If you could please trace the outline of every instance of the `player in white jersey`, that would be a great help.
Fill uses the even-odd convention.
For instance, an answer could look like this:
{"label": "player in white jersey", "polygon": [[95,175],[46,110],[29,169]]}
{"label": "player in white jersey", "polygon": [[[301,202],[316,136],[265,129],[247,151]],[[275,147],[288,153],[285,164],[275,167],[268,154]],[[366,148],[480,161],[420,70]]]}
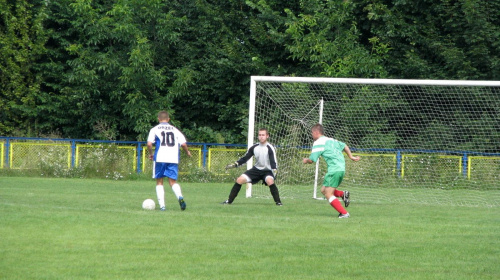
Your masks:
{"label": "player in white jersey", "polygon": [[277,206],[282,206],[282,202],[281,202],[278,189],[275,183],[275,178],[277,170],[277,159],[275,147],[267,142],[269,135],[267,129],[259,129],[258,136],[259,143],[255,144],[249,148],[245,155],[235,162],[226,166],[226,169],[233,168],[240,166],[249,160],[253,156],[255,159],[255,165],[250,169],[246,171],[239,177],[237,179],[230,192],[228,200],[221,203],[223,204],[231,204],[239,193],[242,184],[250,182],[254,184],[261,180],[268,186],[275,202]]}
{"label": "player in white jersey", "polygon": [[[183,197],[180,186],[177,182],[178,174],[178,167],[180,155],[180,150],[179,146],[183,148],[188,155],[188,156],[192,156],[188,148],[185,137],[177,128],[168,123],[170,119],[167,111],[160,111],[158,114],[158,118],[159,124],[152,128],[149,133],[147,141],[147,146],[149,154],[149,159],[153,161],[153,178],[156,178],[156,190],[158,201],[160,206],[160,210],[165,211],[165,207],[163,178],[167,177],[172,190],[177,198],[182,211],[186,209],[186,204]],[[155,146],[154,154],[152,153],[153,143]]]}

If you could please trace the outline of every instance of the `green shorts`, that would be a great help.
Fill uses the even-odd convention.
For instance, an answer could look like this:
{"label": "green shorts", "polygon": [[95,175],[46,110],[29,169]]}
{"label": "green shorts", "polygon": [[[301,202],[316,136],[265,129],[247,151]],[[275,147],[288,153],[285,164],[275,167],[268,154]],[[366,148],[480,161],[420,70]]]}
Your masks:
{"label": "green shorts", "polygon": [[323,186],[328,187],[332,187],[337,188],[341,183],[343,179],[345,173],[344,171],[341,171],[337,172],[327,173],[324,178],[323,185]]}

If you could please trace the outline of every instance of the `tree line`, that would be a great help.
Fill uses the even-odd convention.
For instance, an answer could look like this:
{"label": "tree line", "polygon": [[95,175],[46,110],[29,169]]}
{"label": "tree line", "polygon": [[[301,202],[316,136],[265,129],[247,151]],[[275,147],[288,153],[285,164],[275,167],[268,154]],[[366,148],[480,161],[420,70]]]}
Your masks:
{"label": "tree line", "polygon": [[0,0],[0,135],[29,137],[52,136],[68,138],[124,140],[145,140],[148,131],[156,122],[156,113],[160,110],[169,110],[173,124],[181,128],[190,142],[245,143],[246,136],[250,75],[375,78],[500,80],[500,1],[496,0],[359,0],[304,0],[300,1],[278,0],[200,0],[188,1],[168,0]]}

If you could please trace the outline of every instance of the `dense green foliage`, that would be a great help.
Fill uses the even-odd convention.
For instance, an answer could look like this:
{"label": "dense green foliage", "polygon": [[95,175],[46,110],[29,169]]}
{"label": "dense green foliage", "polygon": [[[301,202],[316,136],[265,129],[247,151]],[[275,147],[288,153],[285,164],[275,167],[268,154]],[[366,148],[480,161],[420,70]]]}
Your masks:
{"label": "dense green foliage", "polygon": [[184,130],[190,142],[214,142],[237,143],[245,142],[250,75],[351,77],[370,78],[448,79],[499,80],[500,76],[500,4],[499,0],[413,1],[400,0],[386,1],[328,1],[316,0],[294,1],[270,0],[183,1],[145,0],[62,0],[56,1],[0,0],[0,136],[36,136],[51,135],[68,138],[144,140],[148,129],[155,123],[157,110],[166,109],[172,113],[172,123]]}

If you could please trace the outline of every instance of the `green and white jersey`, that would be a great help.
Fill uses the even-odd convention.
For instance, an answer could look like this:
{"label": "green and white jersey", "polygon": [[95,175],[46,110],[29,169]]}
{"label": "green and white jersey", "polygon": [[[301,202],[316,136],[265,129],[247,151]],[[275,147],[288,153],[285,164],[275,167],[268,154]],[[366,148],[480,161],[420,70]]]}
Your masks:
{"label": "green and white jersey", "polygon": [[346,144],[337,140],[324,136],[322,136],[313,143],[312,151],[309,159],[315,162],[322,156],[326,162],[328,167],[327,173],[342,171],[345,171],[345,161],[343,153],[342,153]]}

